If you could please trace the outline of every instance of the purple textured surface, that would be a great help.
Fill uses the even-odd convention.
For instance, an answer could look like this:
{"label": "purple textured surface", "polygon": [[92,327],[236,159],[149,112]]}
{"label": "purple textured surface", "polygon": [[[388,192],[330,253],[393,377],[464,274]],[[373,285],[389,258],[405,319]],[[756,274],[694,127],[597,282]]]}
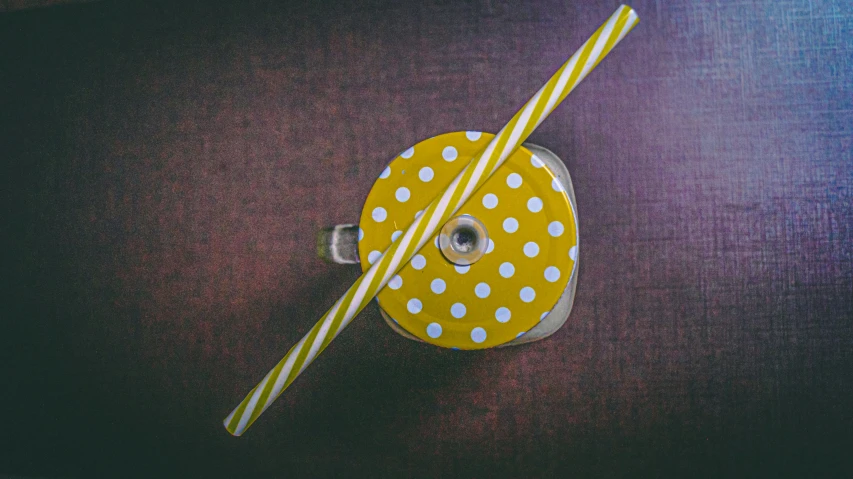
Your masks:
{"label": "purple textured surface", "polygon": [[361,5],[266,2],[214,7],[211,2],[95,3],[0,15],[0,147],[3,204],[2,403],[6,433],[0,443],[0,472],[41,475],[143,475],[166,471],[197,475],[337,475],[514,476],[665,474],[692,469],[705,474],[840,474],[848,470],[853,424],[853,16],[849,1],[681,2],[636,1],[641,23],[530,139],[562,156],[574,178],[581,228],[580,280],[573,313],[567,325],[548,340],[517,348],[478,352],[446,351],[401,339],[383,324],[375,304],[370,306],[242,438],[229,437],[220,421],[357,277],[358,269],[324,264],[314,256],[313,235],[320,227],[356,220],[373,180],[399,150],[437,133],[467,129],[497,130],[615,8],[617,2],[355,2]]}

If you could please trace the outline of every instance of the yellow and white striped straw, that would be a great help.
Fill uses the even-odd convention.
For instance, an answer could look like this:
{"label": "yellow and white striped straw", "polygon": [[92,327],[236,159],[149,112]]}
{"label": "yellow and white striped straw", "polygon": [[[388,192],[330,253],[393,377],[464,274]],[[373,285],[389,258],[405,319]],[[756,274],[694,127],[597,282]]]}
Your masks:
{"label": "yellow and white striped straw", "polygon": [[245,431],[364,307],[434,234],[496,170],[547,116],[638,22],[638,16],[631,8],[623,5],[594,33],[526,104],[435,200],[430,204],[401,237],[397,239],[349,289],[316,324],[286,355],[224,420],[225,427],[232,435],[241,436]]}

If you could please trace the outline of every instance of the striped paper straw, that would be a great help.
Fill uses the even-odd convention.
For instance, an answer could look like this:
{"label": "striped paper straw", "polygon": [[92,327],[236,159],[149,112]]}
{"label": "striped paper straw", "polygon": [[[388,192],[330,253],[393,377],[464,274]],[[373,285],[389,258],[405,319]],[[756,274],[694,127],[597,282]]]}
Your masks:
{"label": "striped paper straw", "polygon": [[496,170],[545,118],[639,21],[638,17],[632,8],[622,5],[549,80],[453,181],[424,211],[401,237],[397,239],[349,289],[316,324],[259,383],[224,421],[225,428],[233,435],[242,435],[245,431],[364,307],[434,234]]}

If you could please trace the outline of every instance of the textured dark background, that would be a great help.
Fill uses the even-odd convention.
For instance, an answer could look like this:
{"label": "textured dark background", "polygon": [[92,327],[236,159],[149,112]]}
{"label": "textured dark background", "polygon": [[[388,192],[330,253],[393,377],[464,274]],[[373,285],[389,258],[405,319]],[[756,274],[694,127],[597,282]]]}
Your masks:
{"label": "textured dark background", "polygon": [[35,8],[39,8],[56,5],[76,3],[81,3],[97,1],[100,0],[0,0],[0,13],[12,11],[23,10]]}
{"label": "textured dark background", "polygon": [[358,2],[360,6],[319,2],[241,2],[227,7],[209,2],[95,3],[0,14],[0,157],[2,161],[2,326],[0,472],[33,475],[144,475],[165,471],[197,475],[404,475],[519,476],[701,473],[847,475],[853,438],[853,10],[849,1],[683,1],[635,1],[642,22],[531,138],[562,156],[574,177],[581,223],[580,284],[569,323],[550,339],[519,348],[465,353],[416,344],[392,334],[372,304],[242,438],[231,438],[221,426],[221,419],[356,278],[358,269],[327,265],[315,258],[312,235],[323,226],[356,219],[373,180],[395,154],[424,137],[461,129],[497,130],[619,4],[602,2]]}

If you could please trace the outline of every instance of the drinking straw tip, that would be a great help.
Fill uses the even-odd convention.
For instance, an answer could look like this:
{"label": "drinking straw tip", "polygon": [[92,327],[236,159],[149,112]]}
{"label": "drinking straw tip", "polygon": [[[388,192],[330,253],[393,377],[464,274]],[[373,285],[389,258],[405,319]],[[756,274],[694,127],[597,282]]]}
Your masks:
{"label": "drinking straw tip", "polygon": [[639,17],[634,9],[627,5],[623,4],[624,5],[621,5],[619,10],[623,11],[627,9],[630,23],[636,23],[639,21]]}
{"label": "drinking straw tip", "polygon": [[233,436],[237,437],[241,436],[242,433],[232,429],[228,427],[228,420],[226,419],[223,423],[224,426],[226,430],[227,431]]}

